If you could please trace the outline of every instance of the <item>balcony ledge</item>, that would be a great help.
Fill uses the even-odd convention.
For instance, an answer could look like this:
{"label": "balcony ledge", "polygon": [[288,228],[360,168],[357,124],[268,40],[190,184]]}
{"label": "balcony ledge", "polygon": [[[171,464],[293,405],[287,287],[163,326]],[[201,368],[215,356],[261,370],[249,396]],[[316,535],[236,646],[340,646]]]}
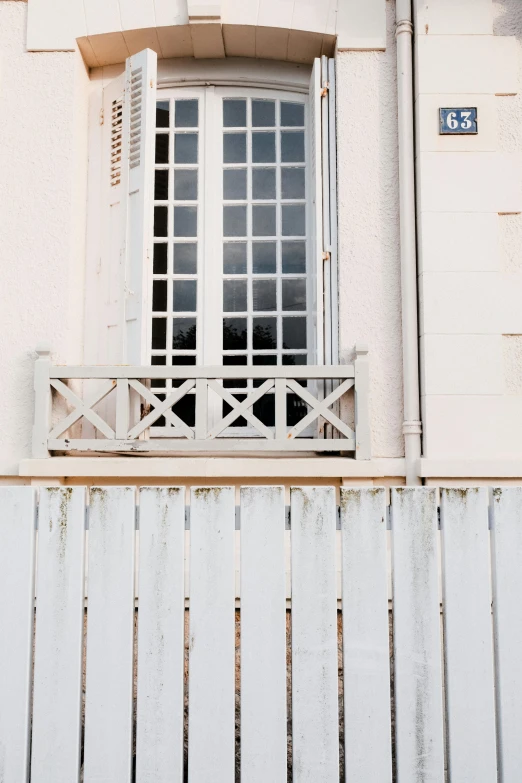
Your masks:
{"label": "balcony ledge", "polygon": [[179,483],[186,478],[229,478],[282,480],[288,478],[301,478],[332,479],[405,477],[405,461],[401,458],[377,458],[369,460],[356,460],[346,457],[307,457],[303,456],[281,457],[127,457],[52,457],[45,459],[25,459],[20,462],[19,473],[20,477],[41,478],[116,478],[121,480],[139,478],[169,478],[174,483]]}

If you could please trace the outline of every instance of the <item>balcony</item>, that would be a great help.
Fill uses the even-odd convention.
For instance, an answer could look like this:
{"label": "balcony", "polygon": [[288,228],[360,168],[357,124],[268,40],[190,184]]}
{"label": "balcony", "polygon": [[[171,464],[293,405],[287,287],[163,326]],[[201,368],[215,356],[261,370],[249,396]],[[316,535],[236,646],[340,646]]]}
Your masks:
{"label": "balcony", "polygon": [[[156,456],[189,453],[286,453],[293,452],[352,453],[356,459],[371,459],[368,400],[369,378],[368,352],[366,346],[358,346],[354,364],[337,366],[114,366],[74,366],[52,365],[49,347],[38,348],[35,366],[35,415],[33,433],[33,458],[44,458],[59,454],[103,453],[152,455]],[[354,428],[343,419],[343,412],[351,406],[354,411]]]}

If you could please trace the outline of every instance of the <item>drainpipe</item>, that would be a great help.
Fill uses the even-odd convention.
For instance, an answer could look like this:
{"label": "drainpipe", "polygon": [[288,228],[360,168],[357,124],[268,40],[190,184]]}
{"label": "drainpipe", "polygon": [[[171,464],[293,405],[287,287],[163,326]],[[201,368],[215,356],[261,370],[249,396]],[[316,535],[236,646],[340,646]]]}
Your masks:
{"label": "drainpipe", "polygon": [[421,454],[421,435],[420,406],[417,295],[416,230],[413,89],[413,68],[412,45],[413,29],[411,0],[396,0],[397,79],[398,85],[399,184],[400,194],[400,246],[401,268],[404,410],[403,432],[405,441],[406,479],[407,485],[421,485],[417,464]]}

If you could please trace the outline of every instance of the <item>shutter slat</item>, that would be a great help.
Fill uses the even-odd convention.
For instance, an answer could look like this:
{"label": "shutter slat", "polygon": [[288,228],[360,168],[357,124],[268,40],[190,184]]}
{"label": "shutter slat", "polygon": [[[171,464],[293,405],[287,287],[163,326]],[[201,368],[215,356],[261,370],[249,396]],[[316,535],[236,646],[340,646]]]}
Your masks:
{"label": "shutter slat", "polygon": [[287,755],[286,698],[286,602],[285,579],[285,520],[284,489],[280,487],[244,487],[241,491],[241,778],[244,783],[286,783]]}
{"label": "shutter slat", "polygon": [[0,741],[1,783],[24,783],[28,780],[32,665],[34,612],[35,511],[35,490],[30,487],[0,487],[0,573],[1,577],[0,606]]}
{"label": "shutter slat", "polygon": [[185,488],[143,488],[140,493],[139,572],[138,675],[136,770],[136,783],[183,783],[184,653],[184,578]]}
{"label": "shutter slat", "polygon": [[31,776],[32,783],[69,783],[78,779],[80,764],[81,703],[84,614],[85,496],[85,487],[70,488],[48,488],[40,490],[36,621],[37,635],[35,648],[34,691]]}
{"label": "shutter slat", "polygon": [[293,759],[294,783],[339,783],[339,737],[337,625],[335,550],[336,522],[335,490],[330,487],[291,489],[292,604],[292,695]]}
{"label": "shutter slat", "polygon": [[90,493],[88,556],[88,588],[84,783],[98,783],[102,780],[130,783],[132,771],[133,655],[134,643],[134,577],[135,537],[135,493],[132,487],[93,488]]}

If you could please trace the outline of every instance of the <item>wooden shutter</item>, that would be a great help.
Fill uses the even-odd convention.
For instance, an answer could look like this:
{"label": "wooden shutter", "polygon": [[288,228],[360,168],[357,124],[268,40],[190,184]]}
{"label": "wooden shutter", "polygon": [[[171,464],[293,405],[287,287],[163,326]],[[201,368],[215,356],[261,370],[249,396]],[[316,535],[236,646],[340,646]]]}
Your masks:
{"label": "wooden shutter", "polygon": [[102,205],[102,223],[99,276],[99,296],[104,305],[99,308],[101,318],[98,357],[100,363],[146,364],[148,356],[149,289],[151,274],[153,234],[153,193],[157,54],[147,49],[127,59],[125,73],[108,84],[103,94],[103,186],[106,196]]}
{"label": "wooden shutter", "polygon": [[318,364],[334,364],[338,363],[337,334],[337,242],[336,150],[335,111],[335,78],[334,61],[322,56],[314,60],[310,85],[310,169],[312,188],[311,231],[311,291],[314,315],[310,340],[313,349],[314,361]]}

